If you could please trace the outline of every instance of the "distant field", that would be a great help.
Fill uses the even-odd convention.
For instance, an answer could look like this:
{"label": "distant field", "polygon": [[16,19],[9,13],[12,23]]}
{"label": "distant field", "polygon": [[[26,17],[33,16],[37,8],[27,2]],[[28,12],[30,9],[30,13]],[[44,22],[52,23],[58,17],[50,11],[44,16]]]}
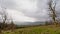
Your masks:
{"label": "distant field", "polygon": [[50,26],[41,26],[31,27],[25,28],[17,29],[13,31],[3,31],[4,34],[60,34],[60,27],[59,26],[57,27],[53,25],[48,25]]}

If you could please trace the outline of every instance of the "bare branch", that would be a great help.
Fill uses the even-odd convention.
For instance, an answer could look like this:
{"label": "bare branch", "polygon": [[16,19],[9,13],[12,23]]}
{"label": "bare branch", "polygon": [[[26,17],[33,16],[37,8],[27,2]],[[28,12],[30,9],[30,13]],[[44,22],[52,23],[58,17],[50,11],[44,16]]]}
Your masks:
{"label": "bare branch", "polygon": [[50,1],[48,5],[49,5],[49,10],[52,12],[49,14],[53,16],[51,16],[53,21],[54,21],[55,24],[56,22],[56,11],[55,13],[56,9],[55,11],[56,6],[56,2],[52,3],[54,2],[51,0]]}

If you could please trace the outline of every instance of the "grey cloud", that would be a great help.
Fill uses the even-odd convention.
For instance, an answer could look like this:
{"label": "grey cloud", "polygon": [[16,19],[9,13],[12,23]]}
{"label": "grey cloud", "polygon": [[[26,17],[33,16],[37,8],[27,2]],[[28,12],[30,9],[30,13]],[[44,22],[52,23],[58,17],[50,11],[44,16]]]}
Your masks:
{"label": "grey cloud", "polygon": [[16,7],[16,2],[15,4],[14,0],[0,0],[0,2],[1,6],[6,8],[13,9]]}
{"label": "grey cloud", "polygon": [[[48,10],[48,4],[47,6],[48,0],[33,0],[34,1],[38,2],[37,3],[37,8],[35,10],[34,8],[32,9],[27,10],[29,9],[22,9],[18,7],[16,1],[14,0],[3,0],[2,3],[3,6],[9,8],[10,9],[17,9],[19,11],[23,12],[25,15],[26,16],[35,18],[40,19],[48,19],[49,17],[48,12],[47,8]],[[57,6],[57,8],[58,6],[57,11],[59,11],[58,13],[60,14],[60,13],[59,8],[60,10],[60,3],[59,5],[60,1],[58,1]],[[32,0],[28,0],[31,1],[32,1]],[[1,0],[0,1],[1,3]],[[16,8],[16,7],[17,7],[18,8]]]}
{"label": "grey cloud", "polygon": [[35,1],[37,2],[37,10],[36,11],[28,12],[26,10],[25,14],[26,16],[33,17],[39,19],[48,19],[49,15],[48,17],[47,5],[47,1],[49,0],[39,0]]}

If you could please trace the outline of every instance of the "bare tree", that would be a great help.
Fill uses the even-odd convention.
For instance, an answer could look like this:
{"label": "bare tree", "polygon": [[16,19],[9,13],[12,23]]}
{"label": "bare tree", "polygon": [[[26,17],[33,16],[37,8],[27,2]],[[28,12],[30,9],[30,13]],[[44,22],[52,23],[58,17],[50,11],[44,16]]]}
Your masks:
{"label": "bare tree", "polygon": [[[6,13],[5,8],[3,8],[1,7],[0,11],[0,15],[1,15],[0,19],[4,21],[1,22],[0,20],[0,34],[2,30],[3,29],[5,28],[5,21],[7,20],[7,16]],[[3,11],[3,9],[4,9],[4,10]]]}
{"label": "bare tree", "polygon": [[56,23],[57,25],[56,19],[57,15],[56,14],[56,9],[55,11],[56,7],[56,2],[53,3],[53,0],[50,0],[49,4],[47,5],[49,5],[50,15],[55,25]]}
{"label": "bare tree", "polygon": [[3,30],[5,27],[5,25],[7,18],[6,8],[2,8],[3,12],[2,18],[3,20]]}
{"label": "bare tree", "polygon": [[13,21],[11,21],[11,30],[13,31],[15,28],[16,27]]}
{"label": "bare tree", "polygon": [[1,17],[2,21],[2,25],[0,25],[2,30],[3,29],[5,28],[5,25],[7,18],[6,8],[2,7],[1,8],[0,14],[2,18]]}

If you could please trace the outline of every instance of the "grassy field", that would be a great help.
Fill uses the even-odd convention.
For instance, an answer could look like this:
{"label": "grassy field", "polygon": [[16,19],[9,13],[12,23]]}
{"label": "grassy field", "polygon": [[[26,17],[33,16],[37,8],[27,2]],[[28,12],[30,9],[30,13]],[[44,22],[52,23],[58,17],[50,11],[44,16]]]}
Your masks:
{"label": "grassy field", "polygon": [[41,26],[31,27],[25,28],[17,29],[13,31],[8,30],[10,31],[3,31],[3,34],[60,34],[60,27],[59,26],[57,27],[53,25],[50,25],[46,26]]}

